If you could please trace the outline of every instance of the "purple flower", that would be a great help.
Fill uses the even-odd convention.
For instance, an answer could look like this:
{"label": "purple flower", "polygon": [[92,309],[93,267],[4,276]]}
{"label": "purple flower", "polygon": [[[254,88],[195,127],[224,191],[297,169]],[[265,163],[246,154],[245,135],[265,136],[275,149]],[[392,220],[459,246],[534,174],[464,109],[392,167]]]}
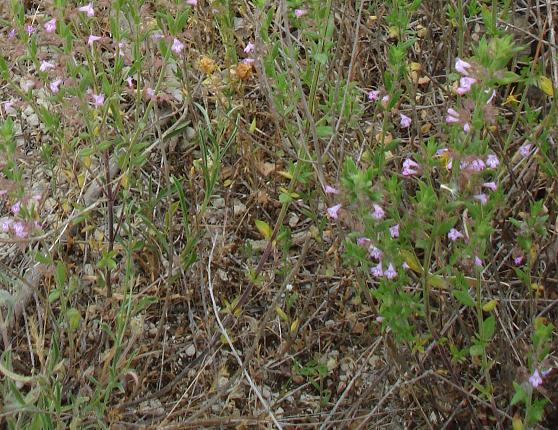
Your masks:
{"label": "purple flower", "polygon": [[382,277],[383,275],[382,263],[380,262],[378,265],[371,268],[370,271],[372,275],[373,276],[379,278],[377,277]]}
{"label": "purple flower", "polygon": [[496,191],[497,187],[496,183],[494,182],[486,182],[482,184],[482,186],[491,190],[492,191]]}
{"label": "purple flower", "polygon": [[380,93],[380,91],[376,90],[370,90],[372,91],[368,92],[368,97],[369,101],[370,101],[374,102],[378,100]]}
{"label": "purple flower", "polygon": [[465,76],[465,77],[460,78],[460,85],[456,91],[459,95],[463,95],[467,93],[471,90],[472,85],[476,83],[478,81],[474,78],[473,78]]}
{"label": "purple flower", "polygon": [[521,255],[514,258],[514,264],[519,266],[520,265],[521,265],[524,259],[524,256]]}
{"label": "purple flower", "polygon": [[78,11],[81,12],[86,13],[88,17],[93,17],[94,15],[94,10],[92,2],[91,1],[88,5],[84,6],[78,8]]}
{"label": "purple flower", "polygon": [[154,31],[156,32],[152,33],[151,38],[154,42],[155,41],[159,40],[163,38],[163,35],[161,31]]}
{"label": "purple flower", "polygon": [[419,164],[414,161],[410,159],[406,159],[403,163],[403,168],[401,172],[403,176],[409,176],[414,175],[418,173],[417,169],[420,167]]}
{"label": "purple flower", "polygon": [[28,24],[25,27],[25,31],[27,32],[29,36],[34,32],[34,27],[32,25]]}
{"label": "purple flower", "polygon": [[480,205],[485,205],[488,201],[488,197],[486,194],[482,193],[475,195],[472,197],[477,200],[482,204]]}
{"label": "purple flower", "polygon": [[481,159],[473,159],[467,167],[476,172],[479,172],[485,169],[486,166],[483,160]]}
{"label": "purple flower", "polygon": [[13,220],[9,218],[4,218],[0,223],[0,228],[1,228],[3,232],[8,232],[10,226],[13,222]]}
{"label": "purple flower", "polygon": [[57,79],[53,81],[52,81],[49,86],[51,91],[56,94],[59,90],[59,86],[61,85],[62,81],[61,79]]}
{"label": "purple flower", "polygon": [[357,240],[357,245],[362,246],[369,246],[370,242],[371,242],[369,238],[365,237],[359,237]]}
{"label": "purple flower", "polygon": [[447,112],[448,112],[448,116],[446,118],[446,123],[460,123],[461,121],[459,112],[452,108],[449,108]]}
{"label": "purple flower", "polygon": [[542,378],[537,368],[535,370],[531,376],[529,378],[529,383],[535,388],[539,387],[543,382]]}
{"label": "purple flower", "polygon": [[407,262],[403,262],[401,267],[405,270],[408,270],[410,267]]}
{"label": "purple flower", "polygon": [[489,167],[494,169],[498,167],[499,163],[499,160],[497,156],[493,154],[489,154],[486,159],[486,165],[490,166]]}
{"label": "purple flower", "polygon": [[390,100],[390,96],[388,95],[386,95],[382,97],[381,102],[385,109],[387,106]]}
{"label": "purple flower", "polygon": [[151,98],[155,96],[155,92],[154,91],[151,87],[147,87],[146,89],[145,87],[145,93],[147,96],[147,97]]}
{"label": "purple flower", "polygon": [[462,233],[454,228],[451,228],[449,232],[448,233],[448,238],[453,241],[458,240],[456,239],[462,238],[464,237]]}
{"label": "purple flower", "polygon": [[382,207],[377,204],[373,204],[374,212],[373,210],[372,217],[377,220],[378,220],[382,219],[385,215],[385,212]]}
{"label": "purple flower", "polygon": [[90,35],[88,39],[87,45],[92,46],[94,42],[98,41],[102,39],[102,37],[93,35]]}
{"label": "purple flower", "polygon": [[249,42],[244,49],[244,53],[251,53],[254,49],[255,45],[251,42]]}
{"label": "purple flower", "polygon": [[340,193],[339,190],[329,185],[326,185],[324,189],[324,192],[327,194],[338,194]]}
{"label": "purple flower", "polygon": [[389,231],[392,238],[398,238],[399,236],[399,224],[397,224],[389,228]]}
{"label": "purple flower", "polygon": [[46,72],[47,71],[55,68],[55,66],[54,64],[47,61],[43,61],[40,66],[39,70],[42,72]]}
{"label": "purple flower", "polygon": [[197,4],[197,0],[186,0],[186,3],[191,6],[196,6]]}
{"label": "purple flower", "polygon": [[378,248],[372,245],[369,248],[369,253],[371,257],[372,258],[376,260],[382,260],[383,256],[383,252]]}
{"label": "purple flower", "polygon": [[303,9],[295,9],[294,13],[297,18],[299,18],[307,14],[307,10]]}
{"label": "purple flower", "polygon": [[466,76],[469,75],[470,70],[473,66],[471,64],[459,58],[456,58],[455,67],[456,71],[461,74]]}
{"label": "purple flower", "polygon": [[334,219],[338,219],[338,213],[339,209],[343,206],[341,204],[337,204],[337,205],[331,207],[327,209],[327,213],[330,218]]}
{"label": "purple flower", "polygon": [[469,133],[471,128],[469,123],[467,122],[466,121],[463,125],[463,129],[465,133]]}
{"label": "purple flower", "polygon": [[521,156],[527,157],[529,154],[531,150],[532,145],[530,144],[524,144],[519,148],[519,152]]}
{"label": "purple flower", "polygon": [[246,58],[242,60],[242,63],[246,64],[250,65],[248,64],[253,64],[255,61],[255,59],[253,58]]}
{"label": "purple flower", "polygon": [[18,221],[18,222],[13,223],[12,227],[16,236],[20,238],[24,238],[26,235],[25,228],[25,224],[24,226],[23,222]]}
{"label": "purple flower", "polygon": [[400,125],[402,128],[406,128],[410,127],[412,120],[411,122],[411,118],[401,113],[400,114]]}
{"label": "purple flower", "polygon": [[477,256],[474,257],[474,262],[475,266],[480,267],[484,266],[483,265],[483,263],[481,259]]}
{"label": "purple flower", "polygon": [[393,264],[390,263],[384,274],[386,277],[386,278],[390,280],[395,278],[397,275],[397,273],[394,268]]}
{"label": "purple flower", "polygon": [[18,215],[18,214],[20,211],[21,207],[21,203],[19,201],[17,202],[11,206],[10,210],[14,215]]}
{"label": "purple flower", "polygon": [[126,83],[127,82],[129,87],[132,88],[133,86],[132,77],[128,76],[126,79]]}
{"label": "purple flower", "polygon": [[184,46],[185,45],[176,38],[174,38],[173,43],[171,49],[174,53],[179,54],[183,50]]}
{"label": "purple flower", "polygon": [[55,31],[56,29],[56,19],[54,18],[48,21],[44,24],[44,28],[47,33],[51,33]]}
{"label": "purple flower", "polygon": [[8,39],[12,39],[16,37],[17,32],[15,28],[13,28],[9,31],[8,35]]}
{"label": "purple flower", "polygon": [[105,98],[103,94],[92,94],[93,103],[95,107],[99,107],[103,105],[104,103]]}

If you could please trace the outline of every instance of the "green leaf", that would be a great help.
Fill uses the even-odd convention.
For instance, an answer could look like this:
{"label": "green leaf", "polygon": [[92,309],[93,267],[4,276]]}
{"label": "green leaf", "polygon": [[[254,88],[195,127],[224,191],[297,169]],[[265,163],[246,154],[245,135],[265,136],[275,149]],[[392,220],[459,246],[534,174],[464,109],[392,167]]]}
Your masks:
{"label": "green leaf", "polygon": [[473,300],[469,294],[467,290],[463,289],[459,290],[457,290],[453,291],[453,294],[456,299],[463,305],[469,307],[474,307],[475,305],[474,301]]}
{"label": "green leaf", "polygon": [[482,345],[478,344],[474,344],[476,345],[472,345],[469,349],[469,352],[471,356],[479,356],[483,354],[483,349]]}
{"label": "green leaf", "polygon": [[486,319],[483,322],[480,334],[481,341],[487,342],[491,340],[494,334],[496,325],[496,321],[494,316],[491,316]]}
{"label": "green leaf", "polygon": [[327,53],[318,53],[314,55],[314,59],[319,63],[324,66],[327,62],[328,58]]}
{"label": "green leaf", "polygon": [[255,220],[255,225],[258,230],[266,240],[270,239],[272,235],[272,230],[270,226],[265,221],[259,220]]}
{"label": "green leaf", "polygon": [[515,393],[510,403],[511,407],[512,406],[520,402],[524,402],[526,400],[527,396],[526,392],[525,391],[522,386],[514,381],[513,380],[513,384],[515,391]]}
{"label": "green leaf", "polygon": [[74,331],[78,329],[81,321],[81,316],[79,311],[75,308],[69,308],[66,314],[66,317],[68,321],[70,331]]}
{"label": "green leaf", "polygon": [[323,138],[330,137],[333,133],[333,128],[330,126],[317,126],[316,129],[317,137],[319,138]]}

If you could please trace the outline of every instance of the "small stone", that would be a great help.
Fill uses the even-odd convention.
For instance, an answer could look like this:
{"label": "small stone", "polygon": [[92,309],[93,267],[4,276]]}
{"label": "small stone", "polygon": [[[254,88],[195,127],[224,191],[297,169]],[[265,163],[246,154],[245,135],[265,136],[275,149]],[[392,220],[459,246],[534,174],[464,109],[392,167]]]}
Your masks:
{"label": "small stone", "polygon": [[194,344],[192,344],[188,346],[185,351],[185,354],[190,357],[194,356],[196,353],[196,349]]}

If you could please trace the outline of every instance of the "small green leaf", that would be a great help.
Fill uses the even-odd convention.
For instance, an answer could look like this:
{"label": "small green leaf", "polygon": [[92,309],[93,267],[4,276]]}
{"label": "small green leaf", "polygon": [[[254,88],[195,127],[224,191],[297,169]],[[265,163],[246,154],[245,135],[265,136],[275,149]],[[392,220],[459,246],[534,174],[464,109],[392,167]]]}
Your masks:
{"label": "small green leaf", "polygon": [[270,226],[265,221],[259,220],[255,220],[255,225],[258,230],[266,240],[270,239],[272,235],[272,230]]}
{"label": "small green leaf", "polygon": [[478,356],[482,355],[483,351],[483,349],[482,345],[476,344],[474,345],[473,345],[469,348],[469,352],[471,356]]}
{"label": "small green leaf", "polygon": [[319,64],[324,65],[327,63],[328,57],[326,53],[318,53],[314,55],[314,58]]}
{"label": "small green leaf", "polygon": [[81,321],[81,316],[79,311],[75,308],[71,308],[67,311],[66,315],[68,322],[70,331],[74,331],[78,329]]}
{"label": "small green leaf", "polygon": [[494,334],[496,325],[496,321],[494,316],[491,316],[484,320],[480,334],[480,337],[482,341],[487,342],[491,340]]}
{"label": "small green leaf", "polygon": [[474,307],[475,304],[469,293],[464,289],[460,290],[457,290],[453,291],[453,294],[456,299],[463,305],[469,307]]}

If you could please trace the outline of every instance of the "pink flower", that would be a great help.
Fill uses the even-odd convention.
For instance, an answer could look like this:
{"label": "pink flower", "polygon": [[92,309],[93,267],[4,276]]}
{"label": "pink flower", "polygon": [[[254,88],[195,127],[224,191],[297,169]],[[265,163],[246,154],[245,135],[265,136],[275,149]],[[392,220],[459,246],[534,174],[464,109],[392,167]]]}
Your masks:
{"label": "pink flower", "polygon": [[519,148],[519,152],[521,156],[527,157],[530,153],[532,145],[530,144],[524,144]]}
{"label": "pink flower", "polygon": [[448,112],[448,116],[446,118],[446,123],[460,123],[461,121],[459,112],[452,108],[449,108],[447,112]]}
{"label": "pink flower", "polygon": [[99,107],[103,105],[105,100],[105,98],[103,94],[102,93],[100,94],[92,94],[93,103],[95,107]]}
{"label": "pink flower", "polygon": [[417,169],[420,167],[419,164],[414,161],[410,159],[406,159],[403,163],[403,168],[401,172],[403,176],[409,176],[414,175],[418,173]]}
{"label": "pink flower", "polygon": [[163,38],[163,35],[161,31],[156,31],[151,35],[151,39],[154,41],[155,41],[159,40]]}
{"label": "pink flower", "polygon": [[17,32],[15,28],[13,28],[9,31],[8,35],[8,39],[12,39],[16,37]]}
{"label": "pink flower", "polygon": [[294,13],[297,18],[299,18],[307,14],[307,10],[303,9],[295,9]]}
{"label": "pink flower", "polygon": [[55,68],[55,65],[47,61],[43,61],[40,66],[39,70],[42,72],[46,72],[47,71]]}
{"label": "pink flower", "polygon": [[186,3],[191,6],[196,6],[197,4],[197,0],[186,0]]}
{"label": "pink flower", "polygon": [[9,218],[4,218],[0,223],[0,227],[4,233],[8,232],[9,229],[11,224],[13,223],[13,220]]}
{"label": "pink flower", "polygon": [[359,237],[357,240],[357,245],[362,246],[369,246],[370,242],[371,242],[369,238],[365,237]]}
{"label": "pink flower", "polygon": [[88,17],[93,17],[94,15],[94,10],[92,2],[91,1],[88,5],[84,6],[78,8],[78,11],[81,12],[86,13]]}
{"label": "pink flower", "polygon": [[482,186],[491,190],[492,191],[496,191],[497,187],[496,183],[494,182],[486,182],[482,184]]}
{"label": "pink flower", "polygon": [[249,42],[244,49],[244,53],[251,53],[254,49],[255,45],[251,42]]}
{"label": "pink flower", "polygon": [[326,185],[324,189],[324,192],[327,194],[338,194],[340,193],[339,190],[329,185]]}
{"label": "pink flower", "polygon": [[372,91],[368,92],[368,99],[373,102],[378,100],[380,92],[381,91],[375,90],[370,90]]}
{"label": "pink flower", "polygon": [[251,58],[246,58],[242,60],[242,63],[246,64],[250,65],[248,64],[253,64],[255,61],[255,59]]}
{"label": "pink flower", "polygon": [[12,227],[16,236],[20,238],[24,238],[26,236],[25,227],[24,223],[19,221],[14,223],[13,223]]}
{"label": "pink flower", "polygon": [[397,275],[397,273],[394,268],[393,264],[390,263],[384,274],[386,277],[386,278],[390,280],[395,278]]}
{"label": "pink flower", "polygon": [[386,95],[382,97],[381,102],[383,107],[386,108],[387,108],[388,105],[390,100],[390,96],[388,95]]}
{"label": "pink flower", "polygon": [[52,81],[49,86],[51,90],[53,93],[57,93],[59,90],[59,86],[61,85],[62,81],[61,79],[57,79],[53,81]]}
{"label": "pink flower", "polygon": [[370,271],[373,277],[382,277],[383,275],[382,263],[381,262],[376,266],[371,268]]}
{"label": "pink flower", "polygon": [[542,378],[537,368],[535,370],[531,376],[529,378],[529,383],[535,388],[539,387],[543,382]]}
{"label": "pink flower", "polygon": [[521,265],[524,259],[524,256],[521,255],[514,258],[514,264],[517,265]]}
{"label": "pink flower", "polygon": [[471,128],[470,129],[470,124],[467,122],[463,124],[463,129],[465,133],[469,133]]}
{"label": "pink flower", "polygon": [[144,91],[145,91],[145,95],[149,98],[153,98],[155,96],[155,92],[154,91],[151,87],[146,87]]}
{"label": "pink flower", "polygon": [[372,217],[377,220],[381,219],[385,216],[385,212],[382,207],[377,204],[373,204],[374,212],[373,210]]}
{"label": "pink flower", "polygon": [[464,237],[462,233],[454,228],[452,228],[448,233],[448,238],[453,241],[458,240],[456,239],[462,238]]}
{"label": "pink flower", "polygon": [[34,27],[32,25],[28,24],[25,27],[26,33],[27,31],[28,35],[31,35],[34,31]]}
{"label": "pink flower", "polygon": [[488,197],[486,194],[482,193],[475,195],[472,197],[477,200],[482,204],[480,205],[485,205],[488,201]]}
{"label": "pink flower", "polygon": [[87,45],[92,46],[94,42],[98,41],[102,39],[102,37],[93,35],[90,35],[88,39]]}
{"label": "pink flower", "polygon": [[463,95],[467,93],[471,90],[472,85],[476,83],[478,81],[474,78],[468,77],[464,77],[460,78],[460,85],[456,91],[459,95]]}
{"label": "pink flower", "polygon": [[397,224],[389,228],[390,234],[392,238],[398,238],[399,236],[399,224]]}
{"label": "pink flower", "polygon": [[499,160],[496,155],[492,154],[489,154],[486,159],[486,165],[490,166],[489,167],[494,169],[498,167],[499,163]]}
{"label": "pink flower", "polygon": [[410,267],[407,262],[403,262],[401,267],[405,270],[408,270]]}
{"label": "pink flower", "polygon": [[369,253],[371,257],[372,258],[378,260],[382,260],[383,256],[383,252],[378,248],[372,245],[369,248]]}
{"label": "pink flower", "polygon": [[10,210],[14,215],[18,215],[20,211],[21,205],[21,204],[19,201],[17,202],[11,206]]}
{"label": "pink flower", "polygon": [[456,58],[455,67],[456,71],[461,74],[466,76],[469,75],[470,70],[473,66],[471,64],[459,58]]}
{"label": "pink flower", "polygon": [[51,33],[55,31],[56,29],[56,19],[54,18],[48,21],[44,24],[44,28],[47,33]]}
{"label": "pink flower", "polygon": [[126,83],[127,82],[129,87],[132,88],[133,86],[132,77],[128,76],[126,79]]}
{"label": "pink flower", "polygon": [[384,317],[380,316],[377,316],[376,318],[376,322],[380,323],[384,321]]}
{"label": "pink flower", "polygon": [[406,128],[410,127],[412,120],[411,122],[411,118],[401,113],[400,114],[400,125],[402,128]]}
{"label": "pink flower", "polygon": [[173,43],[171,49],[174,53],[179,54],[184,48],[184,44],[177,39],[178,38],[174,38]]}
{"label": "pink flower", "polygon": [[476,172],[479,172],[485,169],[486,166],[483,160],[481,159],[473,159],[468,166],[465,166],[468,168]]}
{"label": "pink flower", "polygon": [[118,52],[119,56],[124,57],[124,50],[126,47],[126,43],[124,42],[118,42]]}
{"label": "pink flower", "polygon": [[483,263],[481,259],[477,256],[474,257],[474,262],[475,266],[480,267],[484,266],[483,265]]}
{"label": "pink flower", "polygon": [[338,213],[339,209],[343,206],[341,204],[337,204],[327,209],[327,213],[330,218],[334,219],[338,219]]}

